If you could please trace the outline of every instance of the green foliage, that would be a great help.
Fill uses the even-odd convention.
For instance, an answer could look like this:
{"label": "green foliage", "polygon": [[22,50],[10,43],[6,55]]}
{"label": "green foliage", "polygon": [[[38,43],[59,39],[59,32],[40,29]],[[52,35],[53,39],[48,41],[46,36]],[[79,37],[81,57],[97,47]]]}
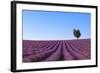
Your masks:
{"label": "green foliage", "polygon": [[80,30],[78,29],[76,30],[75,28],[73,31],[74,36],[78,39],[81,35]]}

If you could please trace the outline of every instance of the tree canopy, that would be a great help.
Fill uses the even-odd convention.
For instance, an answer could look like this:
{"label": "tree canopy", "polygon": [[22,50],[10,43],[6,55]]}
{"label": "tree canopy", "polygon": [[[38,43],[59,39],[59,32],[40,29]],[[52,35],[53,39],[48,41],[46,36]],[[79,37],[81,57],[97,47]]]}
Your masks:
{"label": "tree canopy", "polygon": [[81,35],[81,34],[79,29],[74,29],[73,32],[74,36],[78,39]]}

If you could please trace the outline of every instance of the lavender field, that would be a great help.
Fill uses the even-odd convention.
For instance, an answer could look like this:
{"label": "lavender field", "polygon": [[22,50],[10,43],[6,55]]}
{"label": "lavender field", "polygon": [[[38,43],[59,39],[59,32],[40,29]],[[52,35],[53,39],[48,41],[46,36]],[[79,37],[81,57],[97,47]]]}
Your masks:
{"label": "lavender field", "polygon": [[91,40],[89,39],[77,39],[75,40],[49,40],[43,41],[39,40],[41,41],[37,40],[38,41],[34,40],[23,40],[23,61],[24,63],[31,62],[38,62],[53,61],[60,61],[75,60],[83,60],[90,59],[91,57]]}

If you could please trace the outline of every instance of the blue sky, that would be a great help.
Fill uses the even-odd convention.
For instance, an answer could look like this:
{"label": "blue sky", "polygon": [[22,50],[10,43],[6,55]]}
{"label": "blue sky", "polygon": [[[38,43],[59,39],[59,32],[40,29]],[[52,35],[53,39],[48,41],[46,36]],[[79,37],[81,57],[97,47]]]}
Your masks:
{"label": "blue sky", "polygon": [[90,38],[91,34],[91,15],[90,13],[86,13],[72,12],[57,12],[43,11],[27,10],[23,10],[23,39],[26,40],[62,40],[75,39],[74,35],[73,34],[73,29],[80,29],[81,35],[80,39],[81,37],[81,39]]}

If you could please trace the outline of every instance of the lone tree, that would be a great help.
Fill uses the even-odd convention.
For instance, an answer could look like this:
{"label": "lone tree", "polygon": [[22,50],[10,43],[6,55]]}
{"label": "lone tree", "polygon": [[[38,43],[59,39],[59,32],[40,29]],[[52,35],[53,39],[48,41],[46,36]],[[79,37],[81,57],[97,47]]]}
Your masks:
{"label": "lone tree", "polygon": [[78,29],[76,30],[75,28],[73,31],[74,36],[78,39],[81,35],[80,30]]}

